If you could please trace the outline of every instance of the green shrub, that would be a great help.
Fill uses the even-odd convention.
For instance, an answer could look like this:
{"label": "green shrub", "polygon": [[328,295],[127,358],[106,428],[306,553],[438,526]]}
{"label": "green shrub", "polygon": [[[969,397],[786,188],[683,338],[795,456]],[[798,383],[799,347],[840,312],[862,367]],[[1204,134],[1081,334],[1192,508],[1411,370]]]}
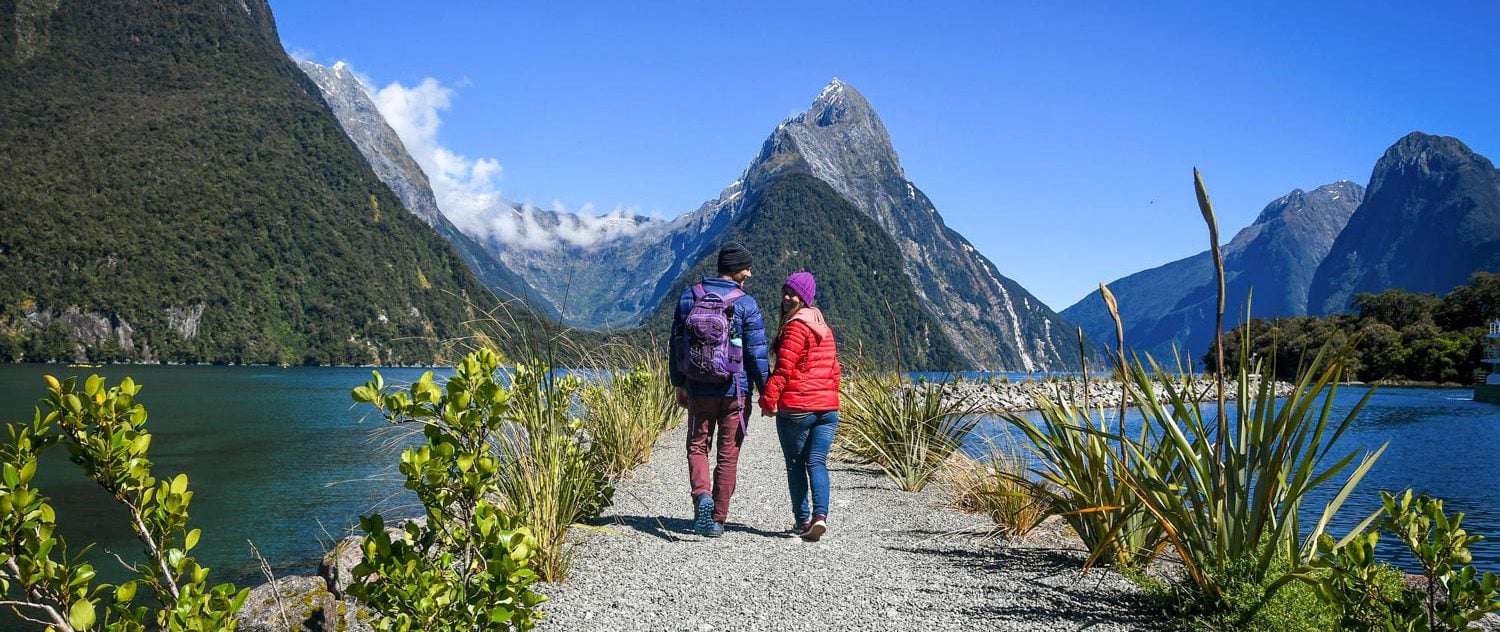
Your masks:
{"label": "green shrub", "polygon": [[[104,379],[93,374],[78,388],[77,377],[60,381],[46,375],[48,391],[30,424],[8,424],[10,440],[0,451],[0,589],[13,612],[22,619],[62,631],[104,630],[142,631],[148,628],[163,630],[233,630],[237,626],[234,617],[250,591],[227,584],[208,586],[208,570],[189,555],[200,539],[200,530],[189,528],[188,509],[192,496],[185,473],[162,481],[153,477],[148,452],[152,436],[146,429],[147,411],[134,400],[141,387],[127,377],[114,387],[106,387]],[[148,561],[129,567],[136,577],[117,586],[92,583],[97,573],[82,557],[89,547],[72,554],[58,530],[55,512],[44,495],[32,485],[41,453],[58,443],[66,444],[73,462],[127,510],[131,528],[144,547]],[[149,594],[155,608],[135,603],[140,588]]]}
{"label": "green shrub", "polygon": [[429,371],[407,389],[387,389],[377,371],[372,381],[352,391],[355,402],[374,404],[391,424],[420,424],[425,442],[402,452],[399,470],[426,510],[426,523],[409,523],[392,539],[380,514],[361,517],[363,560],[355,569],[349,592],[381,613],[375,625],[384,630],[495,630],[532,628],[543,598],[528,588],[538,575],[531,567],[540,544],[526,524],[492,500],[504,488],[504,458],[494,450],[528,405],[514,385],[507,389],[498,378],[498,356],[488,350],[467,355],[444,386],[435,384]]}
{"label": "green shrub", "polygon": [[[1410,489],[1399,498],[1382,491],[1382,507],[1376,529],[1338,544],[1326,536],[1319,539],[1319,556],[1300,574],[1339,615],[1344,627],[1385,627],[1398,630],[1466,630],[1488,613],[1500,612],[1500,578],[1492,573],[1480,574],[1471,564],[1470,546],[1484,537],[1468,534],[1461,526],[1463,513],[1450,517],[1443,510],[1443,501],[1423,494],[1414,498]],[[1374,553],[1382,532],[1394,535],[1421,566],[1424,588],[1419,591],[1386,590],[1378,578],[1382,565],[1376,562]]]}
{"label": "green shrub", "polygon": [[[1222,596],[1207,595],[1191,583],[1169,587],[1158,584],[1151,591],[1156,599],[1165,603],[1170,627],[1186,630],[1214,630],[1260,632],[1323,632],[1339,629],[1371,629],[1370,627],[1341,625],[1339,613],[1321,598],[1311,585],[1298,582],[1277,586],[1264,579],[1257,579],[1256,559],[1245,559],[1214,570],[1216,583],[1224,588]],[[1402,572],[1386,564],[1372,567],[1372,586],[1389,594],[1400,594]],[[1268,576],[1277,576],[1290,572],[1292,565],[1286,556],[1268,551],[1263,555],[1274,555]]]}
{"label": "green shrub", "polygon": [[920,491],[931,481],[942,466],[960,448],[979,421],[977,400],[958,391],[954,396],[944,395],[948,381],[909,383],[893,373],[856,372],[842,380],[842,403],[839,439],[842,451],[859,463],[876,465],[903,491]]}

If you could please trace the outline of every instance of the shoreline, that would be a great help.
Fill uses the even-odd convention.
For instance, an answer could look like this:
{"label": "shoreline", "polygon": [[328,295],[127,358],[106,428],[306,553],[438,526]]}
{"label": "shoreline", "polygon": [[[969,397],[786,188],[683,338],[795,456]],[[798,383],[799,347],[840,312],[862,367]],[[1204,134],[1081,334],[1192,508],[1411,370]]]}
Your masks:
{"label": "shoreline", "polygon": [[[1087,389],[1082,388],[1082,381],[1076,379],[1032,381],[981,382],[965,381],[942,383],[941,387],[945,401],[960,398],[977,404],[979,414],[998,414],[1039,410],[1039,399],[1045,399],[1052,402],[1082,402],[1086,395],[1091,407],[1118,408],[1124,389],[1119,381],[1097,378],[1090,380]],[[1210,379],[1195,379],[1193,386],[1196,391],[1194,399],[1200,402],[1211,402],[1217,399],[1216,381]],[[1277,398],[1288,396],[1296,386],[1285,381],[1275,381],[1273,388]],[[1165,394],[1167,383],[1159,380],[1154,382],[1154,390],[1159,394]],[[1226,388],[1226,401],[1237,400],[1237,392]],[[1128,397],[1128,405],[1135,405],[1135,397]],[[1176,381],[1177,388],[1185,388],[1184,382]],[[1260,383],[1256,380],[1251,386],[1258,388]],[[914,388],[916,385],[903,385],[903,388]]]}

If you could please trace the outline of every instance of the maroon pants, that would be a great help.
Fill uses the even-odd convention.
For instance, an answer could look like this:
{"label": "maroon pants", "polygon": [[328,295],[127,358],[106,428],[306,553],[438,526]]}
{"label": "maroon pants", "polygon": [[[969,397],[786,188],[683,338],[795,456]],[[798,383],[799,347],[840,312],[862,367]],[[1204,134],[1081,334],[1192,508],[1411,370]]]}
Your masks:
{"label": "maroon pants", "polygon": [[[727,519],[731,497],[735,489],[739,451],[744,437],[741,424],[742,400],[738,398],[696,397],[689,399],[687,448],[692,496],[711,493],[715,503],[713,519],[721,523]],[[711,443],[716,443],[717,452],[710,489],[709,452]]]}

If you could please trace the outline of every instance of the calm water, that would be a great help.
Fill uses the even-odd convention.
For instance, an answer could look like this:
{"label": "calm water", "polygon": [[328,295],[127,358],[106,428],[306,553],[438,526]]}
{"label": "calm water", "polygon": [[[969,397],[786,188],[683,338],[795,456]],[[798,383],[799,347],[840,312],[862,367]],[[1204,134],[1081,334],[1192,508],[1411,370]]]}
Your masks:
{"label": "calm water", "polygon": [[[416,515],[390,466],[397,454],[384,444],[397,435],[367,406],[354,406],[348,391],[370,377],[368,368],[199,367],[111,366],[95,369],[71,369],[58,365],[0,365],[0,421],[28,420],[44,389],[42,375],[102,374],[113,384],[127,374],[144,386],[137,399],[149,410],[148,427],[154,435],[150,453],[158,479],[186,471],[194,497],[189,512],[204,536],[194,552],[213,572],[213,581],[262,582],[247,541],[252,541],[279,575],[312,573],[331,539],[343,536],[362,514],[380,505],[399,515]],[[43,492],[52,497],[64,535],[74,543],[94,542],[129,559],[139,556],[139,546],[124,524],[124,512],[67,460],[65,448],[57,446],[37,477]],[[416,380],[422,369],[382,369],[388,383]],[[107,578],[118,578],[117,563],[95,559],[96,566]]]}
{"label": "calm water", "polygon": [[[1353,448],[1373,450],[1389,440],[1389,446],[1348,501],[1332,528],[1337,537],[1380,507],[1379,490],[1398,492],[1410,488],[1444,499],[1447,512],[1465,512],[1464,525],[1471,534],[1487,535],[1494,539],[1474,545],[1475,563],[1481,570],[1500,571],[1500,449],[1500,405],[1474,402],[1470,389],[1406,388],[1379,388],[1334,452],[1340,458]],[[1340,420],[1368,392],[1368,387],[1342,387],[1334,399],[1333,414]],[[1324,503],[1338,490],[1333,486],[1304,506],[1304,521],[1316,521]],[[979,429],[980,436],[1006,432],[1004,423],[988,419]],[[1395,563],[1406,565],[1393,548],[1382,546],[1382,553]],[[1127,428],[1139,429],[1140,416],[1133,411],[1127,412]],[[1212,402],[1204,408],[1212,418]]]}
{"label": "calm water", "polygon": [[[128,374],[144,385],[139,399],[149,409],[153,459],[158,476],[186,471],[195,492],[191,515],[204,536],[196,552],[201,562],[213,568],[215,581],[254,582],[260,577],[246,541],[251,539],[280,575],[312,572],[326,547],[373,508],[382,507],[388,516],[416,514],[390,467],[396,457],[388,427],[365,406],[354,406],[347,392],[368,378],[369,369],[347,368],[185,367],[112,366],[93,370],[115,381]],[[1500,462],[1500,406],[1471,402],[1468,390],[1393,388],[1378,391],[1343,445],[1375,448],[1388,439],[1392,443],[1347,511],[1345,527],[1377,508],[1377,489],[1401,490],[1411,486],[1447,499],[1449,511],[1465,511],[1470,532],[1500,536]],[[39,476],[39,484],[54,500],[65,535],[77,544],[92,541],[127,557],[138,556],[138,545],[123,526],[122,513],[67,461],[63,449],[57,448]],[[40,365],[0,365],[0,420],[29,419],[47,372],[60,377],[92,370]],[[1500,543],[1479,543],[1476,558],[1483,569],[1500,569]],[[1348,409],[1364,394],[1364,388],[1344,388],[1335,401],[1337,409]],[[385,369],[387,383],[417,379],[422,369]],[[1004,425],[990,419],[980,432],[998,433]],[[110,564],[98,563],[105,576],[116,576]]]}

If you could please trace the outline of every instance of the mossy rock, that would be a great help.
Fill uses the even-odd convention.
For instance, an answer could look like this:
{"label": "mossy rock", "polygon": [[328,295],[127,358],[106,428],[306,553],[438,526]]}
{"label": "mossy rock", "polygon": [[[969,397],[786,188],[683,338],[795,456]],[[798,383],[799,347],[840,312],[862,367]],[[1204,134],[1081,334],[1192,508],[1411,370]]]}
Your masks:
{"label": "mossy rock", "polygon": [[325,580],[321,577],[290,576],[278,579],[274,584],[264,584],[253,589],[239,613],[239,631],[251,632],[374,632],[371,623],[375,614],[361,604],[347,599],[341,600],[329,591]]}

